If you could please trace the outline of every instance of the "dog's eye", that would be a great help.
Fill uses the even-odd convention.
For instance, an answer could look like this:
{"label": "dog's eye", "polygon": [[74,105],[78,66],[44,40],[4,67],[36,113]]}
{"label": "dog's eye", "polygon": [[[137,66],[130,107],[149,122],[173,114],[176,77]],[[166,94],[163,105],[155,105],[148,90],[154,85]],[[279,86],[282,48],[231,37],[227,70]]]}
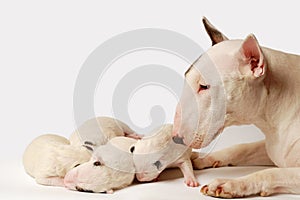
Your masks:
{"label": "dog's eye", "polygon": [[157,168],[158,171],[162,166],[161,162],[159,160],[154,163],[152,164],[155,165]]}
{"label": "dog's eye", "polygon": [[100,161],[96,161],[92,164],[95,166],[101,166],[101,162]]}
{"label": "dog's eye", "polygon": [[210,88],[210,85],[204,85],[200,84],[199,87],[198,93],[203,90],[206,90]]}
{"label": "dog's eye", "polygon": [[79,166],[81,164],[77,164],[72,168],[75,168]]}
{"label": "dog's eye", "polygon": [[130,152],[133,153],[135,149],[135,146],[133,146],[130,148]]}

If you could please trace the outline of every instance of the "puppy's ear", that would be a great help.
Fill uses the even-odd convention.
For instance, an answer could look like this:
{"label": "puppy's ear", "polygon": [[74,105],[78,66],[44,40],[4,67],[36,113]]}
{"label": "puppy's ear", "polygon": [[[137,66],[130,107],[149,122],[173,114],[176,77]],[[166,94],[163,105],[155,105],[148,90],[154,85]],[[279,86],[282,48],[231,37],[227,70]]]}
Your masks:
{"label": "puppy's ear", "polygon": [[247,37],[243,42],[241,47],[240,48],[239,52],[241,53],[242,57],[242,62],[240,66],[240,72],[245,75],[249,75],[255,78],[263,76],[265,72],[266,68],[262,51],[257,40],[253,34],[251,34],[247,36]]}
{"label": "puppy's ear", "polygon": [[212,46],[216,44],[225,40],[228,40],[228,38],[218,30],[210,23],[206,17],[203,17],[202,21],[206,30],[206,31],[208,34],[212,42]]}

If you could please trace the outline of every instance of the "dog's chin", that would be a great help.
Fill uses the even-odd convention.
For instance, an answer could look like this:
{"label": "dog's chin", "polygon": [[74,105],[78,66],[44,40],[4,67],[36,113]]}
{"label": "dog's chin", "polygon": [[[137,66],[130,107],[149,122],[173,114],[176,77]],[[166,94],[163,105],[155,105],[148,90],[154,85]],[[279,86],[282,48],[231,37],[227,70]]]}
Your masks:
{"label": "dog's chin", "polygon": [[189,147],[196,149],[199,149],[203,147],[203,142],[202,137],[195,137],[191,143],[190,142]]}
{"label": "dog's chin", "polygon": [[214,135],[213,133],[211,137],[207,137],[207,134],[195,134],[194,138],[190,145],[188,146],[194,149],[198,149],[207,147],[218,135],[222,132],[223,128],[220,128]]}
{"label": "dog's chin", "polygon": [[195,149],[199,149],[207,147],[212,141],[212,140],[207,140],[203,142],[195,141],[196,142],[193,141],[189,147]]}
{"label": "dog's chin", "polygon": [[202,147],[202,143],[199,143],[198,141],[194,141],[188,146],[191,148],[196,149],[200,149]]}
{"label": "dog's chin", "polygon": [[206,133],[194,132],[192,140],[188,145],[190,147],[196,149],[201,149],[199,148],[203,147],[204,138],[206,138]]}

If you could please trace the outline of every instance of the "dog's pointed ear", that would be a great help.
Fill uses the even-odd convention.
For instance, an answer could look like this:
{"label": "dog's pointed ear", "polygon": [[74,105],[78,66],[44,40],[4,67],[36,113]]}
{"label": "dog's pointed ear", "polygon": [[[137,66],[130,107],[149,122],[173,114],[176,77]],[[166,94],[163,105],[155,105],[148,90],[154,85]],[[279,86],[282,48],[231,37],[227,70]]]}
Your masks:
{"label": "dog's pointed ear", "polygon": [[246,74],[251,74],[251,76],[256,77],[260,77],[264,75],[265,71],[265,65],[263,53],[256,38],[253,34],[251,34],[247,36],[247,37],[243,42],[241,47],[240,48],[240,52],[242,56],[242,62],[247,65],[242,65],[242,68],[240,69],[241,73]]}
{"label": "dog's pointed ear", "polygon": [[202,21],[206,30],[206,31],[211,39],[212,43],[212,46],[216,44],[225,40],[228,40],[228,38],[213,26],[206,17],[203,17]]}

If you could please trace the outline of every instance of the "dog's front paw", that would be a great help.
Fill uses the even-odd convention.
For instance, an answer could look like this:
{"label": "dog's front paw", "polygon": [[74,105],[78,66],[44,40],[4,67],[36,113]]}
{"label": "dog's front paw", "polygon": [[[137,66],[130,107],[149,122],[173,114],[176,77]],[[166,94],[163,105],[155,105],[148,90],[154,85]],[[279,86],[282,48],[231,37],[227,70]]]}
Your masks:
{"label": "dog's front paw", "polygon": [[250,187],[251,184],[250,184],[245,181],[240,180],[222,179],[216,179],[216,180],[209,184],[204,186],[201,188],[201,192],[205,195],[216,197],[227,198],[235,198],[247,196],[258,193],[258,191],[256,191],[255,187]]}

